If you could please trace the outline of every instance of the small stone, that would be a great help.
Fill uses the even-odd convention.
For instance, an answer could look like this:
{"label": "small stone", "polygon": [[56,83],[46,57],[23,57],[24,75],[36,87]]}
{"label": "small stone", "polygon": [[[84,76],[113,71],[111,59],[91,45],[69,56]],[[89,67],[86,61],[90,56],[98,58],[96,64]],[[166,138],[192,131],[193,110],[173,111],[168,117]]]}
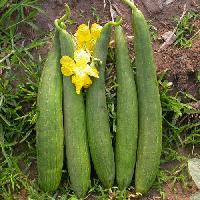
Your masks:
{"label": "small stone", "polygon": [[150,12],[155,12],[153,13],[161,11],[163,9],[164,1],[166,0],[142,0],[142,1],[145,6]]}
{"label": "small stone", "polygon": [[168,5],[174,2],[174,0],[165,0],[165,5]]}
{"label": "small stone", "polygon": [[170,42],[171,44],[176,40],[176,36],[172,31],[168,31],[166,32],[161,36],[163,40],[164,38],[164,41],[167,41],[170,36],[171,38]]}
{"label": "small stone", "polygon": [[53,31],[54,28],[52,24],[48,23],[48,27],[50,31]]}
{"label": "small stone", "polygon": [[196,158],[192,158],[194,159],[190,159],[188,162],[188,166],[189,172],[192,177],[192,178],[199,189],[200,189],[200,159]]}

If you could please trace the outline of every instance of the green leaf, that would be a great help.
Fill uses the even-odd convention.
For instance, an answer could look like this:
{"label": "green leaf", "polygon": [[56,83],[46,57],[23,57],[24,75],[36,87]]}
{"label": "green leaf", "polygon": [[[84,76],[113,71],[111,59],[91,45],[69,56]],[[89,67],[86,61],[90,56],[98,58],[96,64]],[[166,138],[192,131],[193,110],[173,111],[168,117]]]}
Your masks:
{"label": "green leaf", "polygon": [[0,113],[0,118],[9,126],[11,126],[11,123],[1,114]]}
{"label": "green leaf", "polygon": [[200,159],[194,158],[192,160],[191,158],[188,162],[188,166],[189,172],[192,178],[199,189],[200,189]]}
{"label": "green leaf", "polygon": [[1,0],[0,4],[0,8],[4,7],[8,1],[9,0]]}
{"label": "green leaf", "polygon": [[198,82],[200,82],[200,71],[198,71],[197,78]]}
{"label": "green leaf", "polygon": [[78,200],[76,197],[72,196],[69,200]]}
{"label": "green leaf", "polygon": [[1,122],[0,123],[0,145],[3,145],[4,143],[4,137],[3,126]]}

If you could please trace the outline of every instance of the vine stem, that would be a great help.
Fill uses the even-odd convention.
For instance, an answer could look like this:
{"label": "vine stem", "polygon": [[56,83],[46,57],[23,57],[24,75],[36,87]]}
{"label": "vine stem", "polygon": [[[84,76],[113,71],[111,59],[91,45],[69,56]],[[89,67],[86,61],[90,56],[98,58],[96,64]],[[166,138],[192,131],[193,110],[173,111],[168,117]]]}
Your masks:
{"label": "vine stem", "polygon": [[113,26],[118,26],[122,24],[122,18],[120,18],[115,22],[111,21],[106,24]]}
{"label": "vine stem", "polygon": [[54,22],[55,25],[58,30],[66,29],[66,25],[64,23],[65,20],[69,18],[70,14],[70,9],[68,5],[69,4],[65,4],[65,13],[60,19],[56,19]]}
{"label": "vine stem", "polygon": [[137,9],[137,8],[134,2],[130,0],[123,0],[130,8],[134,10]]}

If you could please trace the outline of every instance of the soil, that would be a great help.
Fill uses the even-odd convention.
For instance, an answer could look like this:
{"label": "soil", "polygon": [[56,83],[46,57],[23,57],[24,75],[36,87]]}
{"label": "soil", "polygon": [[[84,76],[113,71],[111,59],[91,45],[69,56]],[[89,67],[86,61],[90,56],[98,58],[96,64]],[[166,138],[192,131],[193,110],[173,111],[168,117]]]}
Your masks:
{"label": "soil", "polygon": [[[176,47],[173,45],[166,48],[162,51],[158,51],[163,41],[161,40],[156,40],[153,44],[155,60],[157,67],[158,75],[167,70],[167,79],[173,83],[173,87],[172,94],[174,94],[178,91],[186,92],[191,94],[200,100],[200,84],[197,83],[197,72],[200,71],[200,40],[198,39],[194,41],[192,48],[186,49]],[[135,0],[136,3],[143,12],[147,19],[151,20],[158,33],[158,38],[161,38],[162,34],[168,31],[173,31],[176,25],[174,18],[180,18],[183,12],[185,3],[187,3],[187,10],[200,10],[200,0],[176,0],[163,9],[160,13],[153,14],[148,12],[140,0]],[[95,22],[99,19],[98,23],[102,24],[102,25],[111,20],[110,10],[108,0],[105,8],[102,0],[75,0],[73,1],[69,1],[71,5],[71,18],[74,23],[69,28],[69,32],[74,33],[78,25],[89,22],[91,23]],[[63,15],[64,11],[64,4],[67,0],[47,0],[41,3],[45,13],[40,13],[37,18],[36,21],[42,31],[52,31],[54,27],[53,23],[55,19]],[[197,189],[193,183],[189,189],[185,189],[179,184],[174,186],[171,182],[167,182],[164,186],[164,190],[167,195],[166,200],[189,200],[189,196],[197,191]],[[123,26],[128,36],[132,36],[131,20],[129,8],[123,4],[121,0],[115,0],[113,5],[118,14],[122,15],[123,21]],[[160,195],[155,191],[151,191],[148,197],[142,198],[147,200],[161,199]],[[39,50],[40,54],[46,55],[48,50],[48,45]],[[29,172],[31,177],[35,177],[35,162],[32,168],[33,172]],[[199,31],[200,26],[200,20],[198,20],[194,23]],[[37,37],[37,33],[33,32],[27,33],[32,37]],[[170,162],[166,168],[172,168],[176,165]],[[200,108],[200,103],[196,103],[197,107]],[[92,195],[90,199],[95,199]],[[22,191],[22,196],[24,195],[24,191]],[[134,52],[132,52],[133,56]]]}

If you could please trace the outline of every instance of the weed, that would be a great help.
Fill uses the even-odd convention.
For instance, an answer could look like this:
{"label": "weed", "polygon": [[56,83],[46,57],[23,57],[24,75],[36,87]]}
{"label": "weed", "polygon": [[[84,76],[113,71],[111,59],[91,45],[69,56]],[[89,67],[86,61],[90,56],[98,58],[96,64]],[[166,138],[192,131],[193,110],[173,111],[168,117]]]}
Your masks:
{"label": "weed", "polygon": [[[38,11],[42,12],[35,2],[37,1],[23,0],[18,3],[9,4],[6,8],[0,20],[1,29],[0,30],[0,48],[1,52],[0,57],[1,71],[3,75],[0,79],[1,80],[0,85],[0,119],[6,133],[5,138],[8,141],[24,141],[34,130],[34,125],[36,121],[36,103],[37,91],[41,68],[41,58],[35,58],[32,53],[33,50],[43,46],[46,39],[40,39],[31,41],[30,39],[26,40],[20,31],[19,27],[22,23],[29,24],[35,17]],[[6,23],[9,18],[12,23]],[[13,15],[17,15],[17,18],[13,17]]]}
{"label": "weed", "polygon": [[[3,157],[0,158],[0,178],[1,182],[0,187],[0,197],[7,200],[8,199],[12,199],[13,196],[15,192],[27,187],[28,185],[28,177],[23,173],[22,172],[18,164],[19,160],[27,159],[27,156],[28,152],[25,154],[21,153],[21,154],[17,156],[12,154],[12,144],[6,143],[4,143],[0,145],[3,153]],[[30,164],[30,162],[28,160],[27,166],[31,165]]]}
{"label": "weed", "polygon": [[[187,170],[187,162],[188,158],[183,155],[179,152],[179,148],[188,145],[195,145],[199,143],[200,124],[198,119],[199,115],[199,111],[195,109],[188,103],[184,103],[180,100],[184,98],[194,101],[197,101],[194,97],[188,94],[179,92],[174,97],[169,94],[173,83],[168,82],[165,78],[166,73],[163,73],[159,80],[161,100],[163,112],[163,147],[161,164],[174,161],[178,162],[178,164],[173,166],[170,170],[161,169],[158,178],[157,182],[155,182],[155,187],[157,187],[163,199],[167,196],[163,190],[163,184],[168,182],[174,184],[174,189],[177,182],[181,184],[184,188],[188,188],[191,183]],[[190,118],[194,115],[196,115],[196,120]]]}
{"label": "weed", "polygon": [[186,13],[186,14],[180,22],[178,23],[176,33],[176,38],[175,45],[178,46],[185,48],[189,48],[192,47],[193,37],[195,35],[195,31],[196,27],[193,24],[194,20],[198,18],[199,16],[199,14],[194,12],[195,11],[190,11]]}
{"label": "weed", "polygon": [[156,27],[152,25],[152,21],[150,20],[148,20],[147,23],[149,27],[151,39],[153,41],[157,40],[158,36],[158,31]]}
{"label": "weed", "polygon": [[[198,120],[199,116],[199,111],[193,108],[190,104],[191,103],[185,103],[181,102],[181,95],[184,95],[185,98],[191,100],[191,95],[186,94],[179,92],[178,92],[176,96],[170,96],[169,94],[172,84],[167,81],[168,80],[163,79],[163,75],[159,81],[160,87],[161,100],[163,112],[163,139],[164,143],[163,144],[164,148],[167,147],[172,147],[172,150],[175,144],[177,146],[175,147],[183,146],[186,144],[196,144],[196,141],[199,141],[197,136],[200,130],[200,124]],[[196,121],[195,119],[191,120],[191,118],[196,118]],[[192,97],[193,101],[196,98]],[[192,140],[190,139],[193,138]]]}
{"label": "weed", "polygon": [[84,11],[80,9],[78,10],[78,14],[80,17],[84,17],[84,14],[83,16],[84,12]]}
{"label": "weed", "polygon": [[92,7],[92,16],[96,19],[94,20],[98,23],[100,19],[100,17],[97,13],[97,11],[95,7]]}
{"label": "weed", "polygon": [[104,200],[111,199],[115,199],[122,200],[127,199],[128,195],[128,190],[126,191],[127,190],[121,191],[117,188],[119,187],[113,187],[109,189],[104,189],[100,184],[98,180],[94,180],[93,187],[90,189],[88,197],[93,197],[93,196],[99,199]]}
{"label": "weed", "polygon": [[[19,82],[15,74],[9,70],[10,71],[6,71],[4,76],[1,80],[0,88],[1,100],[0,108],[1,112],[0,117],[2,124],[3,122],[4,129],[6,133],[6,140],[10,141],[17,140],[24,140],[23,137],[27,138],[31,133],[34,129],[34,125],[36,121],[36,105],[37,87],[37,82],[33,82],[30,75],[31,71],[27,72],[23,71],[23,77],[28,75],[28,81],[25,77],[26,83]],[[10,65],[14,65],[15,61],[12,60]],[[26,70],[33,69],[30,65]],[[37,76],[35,72],[34,76]]]}
{"label": "weed", "polygon": [[107,105],[107,109],[108,107],[110,125],[111,133],[114,134],[116,133],[116,96],[116,91],[117,87],[116,80],[115,62],[114,49],[111,49],[110,47],[108,54],[108,60],[107,58],[108,63],[106,69],[106,89]]}
{"label": "weed", "polygon": [[[5,32],[11,30],[15,32],[19,26],[19,25],[23,23],[32,26],[32,28],[33,28],[37,27],[32,22],[37,13],[42,11],[38,5],[37,6],[36,1],[27,0],[23,0],[18,2],[10,4],[11,5],[7,4],[8,6],[7,8],[2,10],[2,14],[0,20],[0,26],[2,26]],[[4,1],[4,6],[7,2],[4,0]],[[9,22],[9,23],[6,22],[10,21]]]}
{"label": "weed", "polygon": [[168,169],[161,169],[157,178],[157,182],[155,183],[155,187],[159,189],[158,190],[163,199],[165,199],[167,194],[165,192],[163,189],[163,185],[167,183],[170,184],[174,191],[175,192],[177,188],[177,184],[181,184],[181,185],[183,189],[187,189],[191,187],[191,180],[189,177],[187,166],[188,157],[187,159],[185,156],[181,155],[176,151],[172,150],[172,155],[173,153],[175,157],[172,158],[179,162],[177,162],[171,163],[171,168],[167,170]]}
{"label": "weed", "polygon": [[198,71],[197,76],[197,81],[200,82],[200,71]]}
{"label": "weed", "polygon": [[[28,178],[28,171],[33,157],[35,157],[35,151],[32,147],[35,142],[34,132],[36,119],[36,102],[38,83],[41,69],[40,67],[42,62],[40,58],[35,58],[33,55],[33,49],[36,49],[44,45],[44,39],[32,40],[25,38],[20,30],[20,26],[24,26],[28,25],[35,28],[33,21],[38,11],[41,12],[35,1],[27,0],[23,0],[16,3],[6,4],[6,1],[0,12],[2,13],[0,21],[0,64],[2,76],[0,78],[0,113],[1,135],[1,139],[0,146],[2,154],[0,154],[0,199],[11,199],[15,198],[15,195],[24,188],[28,189],[30,185]],[[24,149],[25,153],[17,154],[15,146],[23,145],[23,143],[27,144],[27,148]],[[18,164],[23,160],[25,167],[23,173]]]}

